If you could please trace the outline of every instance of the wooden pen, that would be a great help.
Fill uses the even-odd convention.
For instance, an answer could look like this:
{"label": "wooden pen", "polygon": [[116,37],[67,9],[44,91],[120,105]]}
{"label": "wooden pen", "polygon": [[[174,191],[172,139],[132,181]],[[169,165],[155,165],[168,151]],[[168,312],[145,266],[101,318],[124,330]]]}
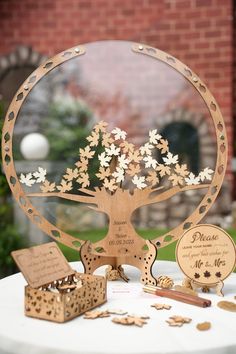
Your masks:
{"label": "wooden pen", "polygon": [[207,299],[192,295],[183,293],[178,291],[167,289],[158,288],[158,287],[150,285],[147,285],[143,287],[144,291],[158,296],[165,297],[182,302],[201,307],[207,307],[211,306],[211,301]]}

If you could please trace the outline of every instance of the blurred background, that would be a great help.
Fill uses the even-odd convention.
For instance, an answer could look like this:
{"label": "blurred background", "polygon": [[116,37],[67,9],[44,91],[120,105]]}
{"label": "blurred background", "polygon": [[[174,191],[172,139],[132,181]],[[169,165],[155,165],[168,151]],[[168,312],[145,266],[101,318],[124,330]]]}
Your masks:
{"label": "blurred background", "polygon": [[[36,170],[38,166],[45,167],[54,180],[58,180],[61,171],[72,164],[79,148],[84,146],[84,141],[94,123],[101,119],[106,120],[111,127],[118,126],[128,131],[128,139],[138,145],[143,144],[147,139],[149,129],[157,129],[169,142],[173,152],[179,154],[183,163],[187,163],[193,173],[198,174],[202,167],[214,167],[216,156],[214,129],[204,102],[188,82],[179,74],[164,64],[146,57],[137,57],[129,50],[130,44],[113,40],[133,41],[147,44],[162,50],[176,57],[197,73],[206,84],[218,102],[226,125],[229,143],[229,157],[226,175],[219,197],[203,221],[221,226],[236,239],[236,134],[235,125],[236,69],[235,42],[236,26],[234,2],[229,0],[92,0],[60,0],[54,1],[14,0],[0,0],[1,37],[0,44],[0,123],[2,127],[6,111],[20,84],[42,63],[56,53],[79,44],[101,41],[87,46],[87,55],[68,62],[44,77],[29,94],[20,112],[14,131],[14,159],[17,173],[26,173]],[[0,277],[15,271],[10,254],[11,250],[47,241],[48,237],[32,224],[13,200],[1,168],[0,186]],[[62,230],[75,235],[81,230],[84,238],[103,237],[106,233],[107,220],[100,214],[96,214],[83,206],[51,199],[36,200],[31,201],[45,217]],[[189,195],[183,194],[164,204],[141,209],[133,216],[133,223],[142,236],[162,234],[176,226],[191,213],[203,197],[200,192]],[[160,250],[159,259],[174,259],[174,244]],[[78,260],[78,252],[62,247],[69,260]],[[32,153],[32,144],[39,146]],[[108,39],[112,42],[101,42]]]}

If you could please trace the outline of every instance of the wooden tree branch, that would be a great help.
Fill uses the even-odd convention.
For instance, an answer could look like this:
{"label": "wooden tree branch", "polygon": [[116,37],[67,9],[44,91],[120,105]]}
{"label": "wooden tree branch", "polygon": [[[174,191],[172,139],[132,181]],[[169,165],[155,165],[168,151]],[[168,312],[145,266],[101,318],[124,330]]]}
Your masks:
{"label": "wooden tree branch", "polygon": [[91,204],[97,204],[96,198],[92,196],[86,196],[76,195],[68,193],[54,192],[49,192],[45,193],[30,193],[26,195],[29,197],[55,197],[62,198],[68,200],[84,203]]}
{"label": "wooden tree branch", "polygon": [[175,195],[181,192],[185,191],[201,189],[207,188],[211,185],[209,184],[200,184],[198,185],[194,185],[182,187],[178,186],[173,187],[159,194],[152,197],[152,192],[149,196],[148,201],[146,204],[150,204],[163,201],[169,199]]}
{"label": "wooden tree branch", "polygon": [[97,192],[95,189],[94,191],[89,189],[83,188],[78,189],[83,193],[87,194],[88,195],[95,196]]}

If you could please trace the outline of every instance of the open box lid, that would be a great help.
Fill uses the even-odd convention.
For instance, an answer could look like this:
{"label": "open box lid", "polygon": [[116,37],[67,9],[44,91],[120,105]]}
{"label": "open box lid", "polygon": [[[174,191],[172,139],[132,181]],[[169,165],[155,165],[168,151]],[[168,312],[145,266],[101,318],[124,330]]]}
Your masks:
{"label": "open box lid", "polygon": [[28,283],[32,288],[37,288],[68,276],[74,274],[75,272],[70,266],[63,254],[55,242],[48,243],[26,249],[17,250],[12,252],[11,254],[20,270]]}

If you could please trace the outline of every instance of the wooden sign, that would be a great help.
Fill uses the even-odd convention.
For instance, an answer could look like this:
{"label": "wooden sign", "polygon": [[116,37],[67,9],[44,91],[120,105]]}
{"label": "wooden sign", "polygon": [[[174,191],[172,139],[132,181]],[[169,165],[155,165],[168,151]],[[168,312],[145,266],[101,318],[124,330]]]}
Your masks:
{"label": "wooden sign", "polygon": [[37,288],[44,285],[52,282],[56,280],[64,278],[75,273],[75,271],[71,268],[66,259],[55,242],[51,242],[49,243],[25,249],[18,250],[11,253],[17,265],[23,274],[25,278],[29,285],[33,288]]}
{"label": "wooden sign", "polygon": [[236,264],[236,250],[234,242],[230,236],[222,229],[213,225],[206,224],[202,225],[198,225],[185,232],[178,242],[176,249],[176,259],[181,269],[185,275],[195,283],[203,285],[210,286],[220,283],[229,276],[234,269]]}

